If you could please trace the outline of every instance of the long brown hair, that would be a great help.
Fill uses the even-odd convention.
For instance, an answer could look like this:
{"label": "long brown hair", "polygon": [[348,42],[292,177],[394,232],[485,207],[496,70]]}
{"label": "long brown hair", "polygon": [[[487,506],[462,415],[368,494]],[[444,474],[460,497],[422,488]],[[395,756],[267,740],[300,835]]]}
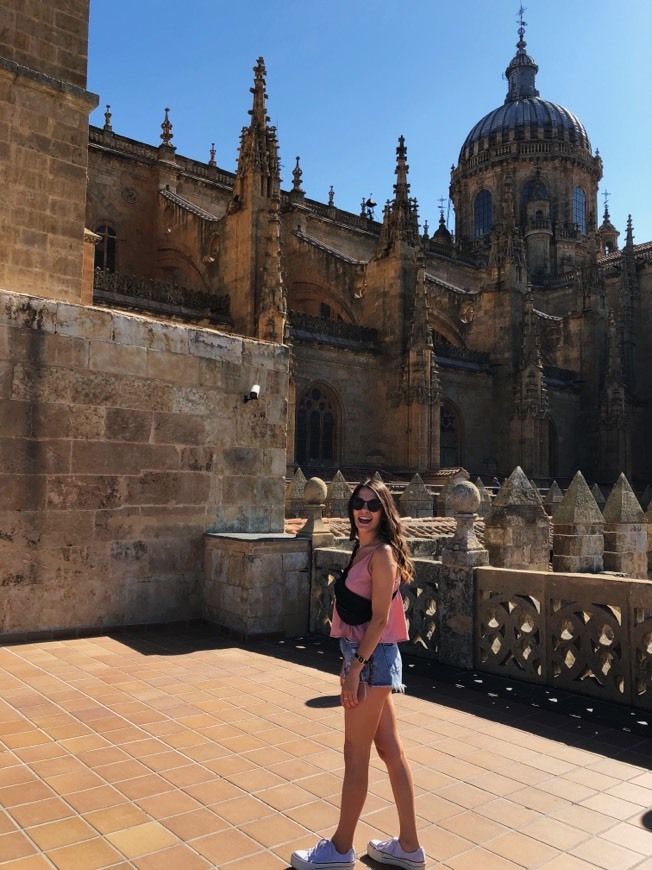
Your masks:
{"label": "long brown hair", "polygon": [[352,500],[356,497],[363,488],[372,490],[380,501],[382,515],[378,531],[379,536],[392,547],[400,575],[400,583],[405,584],[411,582],[414,570],[413,563],[408,548],[400,518],[390,491],[384,483],[376,478],[369,478],[357,485],[351,495],[348,505],[348,514],[351,526],[350,540],[356,540],[358,535],[353,516]]}

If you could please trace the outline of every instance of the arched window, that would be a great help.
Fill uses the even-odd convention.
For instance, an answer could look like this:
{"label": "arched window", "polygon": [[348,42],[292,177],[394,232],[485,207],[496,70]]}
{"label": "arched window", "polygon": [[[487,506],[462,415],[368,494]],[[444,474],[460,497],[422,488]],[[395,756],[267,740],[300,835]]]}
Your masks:
{"label": "arched window", "polygon": [[574,189],[573,208],[573,223],[576,229],[582,234],[586,234],[586,196],[584,190],[579,186]]}
{"label": "arched window", "polygon": [[105,225],[101,225],[95,229],[95,233],[101,237],[95,248],[94,268],[98,268],[110,272],[115,272],[116,266],[116,232],[111,226]]}
{"label": "arched window", "polygon": [[487,235],[491,231],[492,225],[492,195],[489,190],[483,189],[476,195],[474,203],[474,236],[479,237]]}
{"label": "arched window", "polygon": [[313,385],[305,391],[297,405],[296,420],[296,462],[300,465],[324,464],[328,465],[338,461],[340,431],[339,417],[336,399],[327,388],[320,385]]}
{"label": "arched window", "polygon": [[443,468],[449,468],[458,467],[461,463],[460,439],[461,431],[458,414],[455,408],[445,401],[441,406],[440,415],[440,466]]}

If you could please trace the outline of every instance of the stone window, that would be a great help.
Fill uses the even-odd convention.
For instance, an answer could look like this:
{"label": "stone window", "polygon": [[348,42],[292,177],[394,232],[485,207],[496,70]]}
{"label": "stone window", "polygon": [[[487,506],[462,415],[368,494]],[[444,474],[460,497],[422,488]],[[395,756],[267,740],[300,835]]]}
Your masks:
{"label": "stone window", "polygon": [[586,234],[586,196],[583,188],[577,186],[574,191],[573,206],[573,223],[576,229],[582,234]]}
{"label": "stone window", "polygon": [[492,195],[489,190],[483,189],[476,195],[474,203],[474,236],[479,237],[487,235],[491,231],[492,225]]}
{"label": "stone window", "polygon": [[116,272],[116,232],[110,225],[101,225],[93,231],[102,238],[95,247],[95,253],[94,268],[109,272]]}
{"label": "stone window", "polygon": [[296,462],[300,465],[329,465],[338,461],[339,451],[339,417],[337,401],[331,391],[321,385],[313,385],[305,391],[297,405],[296,424]]}
{"label": "stone window", "polygon": [[461,430],[458,411],[449,402],[443,402],[441,407],[440,416],[440,466],[443,468],[451,468],[461,466],[460,436]]}

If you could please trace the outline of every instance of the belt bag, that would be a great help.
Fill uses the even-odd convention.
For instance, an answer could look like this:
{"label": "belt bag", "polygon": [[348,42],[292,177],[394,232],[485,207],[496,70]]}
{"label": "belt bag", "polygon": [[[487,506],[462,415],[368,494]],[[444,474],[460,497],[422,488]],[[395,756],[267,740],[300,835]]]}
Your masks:
{"label": "belt bag", "polygon": [[[348,588],[345,582],[357,550],[356,546],[346,567],[336,578],[334,583],[335,607],[339,617],[346,624],[350,626],[357,626],[370,621],[372,616],[372,600],[359,595]],[[392,594],[392,599],[397,595],[398,589]]]}

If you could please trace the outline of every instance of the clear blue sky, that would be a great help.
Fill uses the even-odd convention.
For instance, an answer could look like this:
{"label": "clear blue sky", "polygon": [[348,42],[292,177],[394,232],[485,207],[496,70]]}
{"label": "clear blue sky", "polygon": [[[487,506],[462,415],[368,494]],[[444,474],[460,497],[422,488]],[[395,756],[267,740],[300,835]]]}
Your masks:
{"label": "clear blue sky", "polygon": [[[483,115],[502,104],[507,90],[503,74],[516,49],[518,3],[513,0],[328,0],[174,0],[91,0],[88,87],[102,100],[90,123],[103,126],[105,103],[111,104],[113,131],[137,140],[159,145],[165,106],[169,106],[178,153],[208,162],[211,143],[215,141],[217,165],[234,171],[241,128],[248,123],[254,62],[262,54],[267,68],[268,113],[278,128],[284,189],[290,189],[296,155],[301,157],[304,190],[309,197],[325,202],[332,184],[337,206],[358,213],[362,197],[372,195],[381,206],[392,195],[397,137],[406,136],[412,195],[418,197],[420,218],[436,228],[439,197],[448,195],[450,169],[469,130]],[[527,49],[540,67],[536,83],[542,97],[567,107],[583,121],[594,149],[598,148],[605,164],[601,191],[608,189],[610,214],[623,239],[628,212],[632,214],[636,244],[652,240],[652,116],[649,91],[652,80],[652,2],[640,0],[528,0],[525,13]]]}

